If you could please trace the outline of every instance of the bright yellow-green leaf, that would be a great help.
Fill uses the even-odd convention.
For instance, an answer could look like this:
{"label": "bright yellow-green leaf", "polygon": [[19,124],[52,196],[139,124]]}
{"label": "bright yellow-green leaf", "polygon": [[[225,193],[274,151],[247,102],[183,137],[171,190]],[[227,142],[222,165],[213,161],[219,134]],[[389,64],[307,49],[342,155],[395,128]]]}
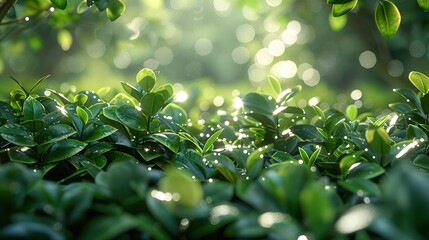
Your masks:
{"label": "bright yellow-green leaf", "polygon": [[382,153],[388,153],[390,149],[390,143],[389,136],[385,130],[384,128],[371,125],[367,130],[365,134],[366,139],[374,151]]}
{"label": "bright yellow-green leaf", "polygon": [[417,0],[418,4],[422,10],[423,9],[424,11],[428,11],[429,9],[429,0]]}
{"label": "bright yellow-green leaf", "polygon": [[409,79],[414,86],[422,93],[425,94],[429,93],[429,79],[425,74],[415,71],[411,71],[409,75]]}
{"label": "bright yellow-green leaf", "polygon": [[357,105],[352,104],[348,106],[346,110],[346,114],[348,118],[352,121],[353,121],[357,118],[358,114],[358,110],[356,106]]}
{"label": "bright yellow-green leaf", "polygon": [[166,194],[172,196],[172,201],[176,202],[181,205],[185,207],[195,207],[202,199],[203,195],[203,191],[200,183],[192,178],[189,173],[184,170],[178,170],[174,168],[166,169],[166,175],[160,180],[159,185],[161,191]]}
{"label": "bright yellow-green leaf", "polygon": [[58,42],[62,49],[62,50],[67,51],[69,50],[73,42],[73,38],[71,34],[68,30],[64,29],[63,29],[58,32],[57,37]]}
{"label": "bright yellow-green leaf", "polygon": [[375,13],[375,18],[376,24],[381,34],[388,39],[391,39],[397,32],[399,28],[401,21],[401,16],[399,11],[395,4],[387,0],[382,0],[378,2]]}
{"label": "bright yellow-green leaf", "polygon": [[329,15],[329,22],[330,26],[333,31],[341,31],[339,30],[343,29],[347,22],[347,17],[346,15],[342,15],[337,17],[332,16],[334,15]]}
{"label": "bright yellow-green leaf", "polygon": [[120,0],[111,0],[109,3],[109,5],[106,10],[107,15],[111,21],[114,21],[121,16],[124,12],[126,8],[124,3]]}
{"label": "bright yellow-green leaf", "polygon": [[282,89],[281,90],[281,85],[278,79],[273,76],[268,76],[269,83],[271,87],[277,95],[281,93]]}
{"label": "bright yellow-green leaf", "polygon": [[332,14],[334,17],[338,17],[343,15],[352,10],[356,5],[358,1],[359,0],[353,0],[347,3],[339,4],[334,4],[332,8]]}

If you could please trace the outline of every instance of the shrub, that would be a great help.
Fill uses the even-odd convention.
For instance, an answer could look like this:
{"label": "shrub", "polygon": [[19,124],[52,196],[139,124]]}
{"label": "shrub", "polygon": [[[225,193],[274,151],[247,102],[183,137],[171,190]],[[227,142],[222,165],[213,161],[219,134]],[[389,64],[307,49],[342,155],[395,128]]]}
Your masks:
{"label": "shrub", "polygon": [[406,101],[388,105],[392,112],[382,117],[360,112],[356,106],[350,105],[344,113],[335,109],[322,109],[317,106],[302,108],[291,106],[290,101],[302,90],[299,86],[283,90],[276,78],[270,77],[269,81],[275,94],[249,93],[241,98],[242,107],[225,114],[211,116],[204,124],[188,118],[185,110],[173,101],[173,87],[169,84],[156,87],[156,75],[150,69],[143,69],[136,75],[136,85],[121,83],[125,92],[108,99],[103,92],[82,91],[76,94],[65,94],[47,89],[41,97],[32,90],[45,79],[41,79],[28,91],[24,88],[12,91],[9,102],[0,102],[0,164],[0,188],[1,206],[0,237],[7,239],[37,238],[62,239],[111,239],[118,238],[169,239],[173,238],[196,239],[244,238],[279,239],[423,239],[429,234],[424,221],[429,218],[428,209],[429,160],[428,151],[429,116],[428,99],[429,80],[423,73],[411,72],[409,78],[419,92],[406,89],[395,89]]}

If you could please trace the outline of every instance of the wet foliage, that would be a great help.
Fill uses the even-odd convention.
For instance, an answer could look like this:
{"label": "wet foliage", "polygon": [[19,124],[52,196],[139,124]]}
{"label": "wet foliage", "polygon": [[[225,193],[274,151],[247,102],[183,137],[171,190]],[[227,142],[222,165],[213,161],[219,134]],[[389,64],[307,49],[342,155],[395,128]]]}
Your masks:
{"label": "wet foliage", "polygon": [[219,112],[203,119],[190,119],[185,108],[175,101],[173,89],[170,84],[159,85],[155,72],[143,68],[136,76],[135,85],[122,82],[123,92],[110,98],[107,90],[61,93],[50,88],[38,93],[33,91],[45,78],[40,79],[29,91],[23,87],[11,91],[9,100],[0,102],[0,204],[0,239],[250,239],[425,239],[429,234],[425,222],[428,218],[429,150],[428,140],[429,132],[428,77],[418,72],[410,72],[409,79],[416,89],[394,89],[405,100],[390,104],[386,114],[361,113],[355,105],[348,106],[345,112],[330,108],[324,109],[316,104],[302,108],[290,104],[292,99],[302,90],[300,86],[283,89],[275,77],[268,77],[274,94],[254,92],[237,97],[230,111]]}

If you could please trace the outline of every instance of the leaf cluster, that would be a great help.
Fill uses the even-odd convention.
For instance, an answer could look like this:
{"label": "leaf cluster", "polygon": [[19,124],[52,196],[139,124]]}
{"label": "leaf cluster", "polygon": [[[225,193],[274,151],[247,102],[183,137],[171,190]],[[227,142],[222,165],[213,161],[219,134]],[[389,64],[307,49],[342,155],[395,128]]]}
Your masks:
{"label": "leaf cluster", "polygon": [[60,93],[46,88],[42,97],[32,91],[46,78],[40,79],[29,91],[20,85],[20,89],[12,90],[9,101],[0,101],[0,195],[2,202],[0,209],[0,238],[105,239],[130,238],[161,239],[223,239],[228,238],[297,239],[305,237],[309,239],[424,239],[429,233],[424,221],[429,218],[427,204],[429,196],[425,190],[429,182],[429,139],[428,77],[420,72],[411,72],[409,78],[419,91],[400,89],[395,91],[404,98],[403,102],[390,104],[391,113],[377,117],[370,113],[360,113],[356,105],[350,105],[344,112],[334,109],[323,109],[317,105],[301,108],[291,104],[292,100],[301,90],[300,86],[284,89],[275,77],[268,77],[274,93],[270,95],[254,92],[241,96],[242,106],[229,113],[211,116],[210,121],[203,122],[187,118],[188,113],[174,101],[173,87],[169,84],[157,86],[156,74],[151,69],[143,69],[136,74],[135,85],[122,82],[123,92],[109,99],[106,88],[96,92]]}

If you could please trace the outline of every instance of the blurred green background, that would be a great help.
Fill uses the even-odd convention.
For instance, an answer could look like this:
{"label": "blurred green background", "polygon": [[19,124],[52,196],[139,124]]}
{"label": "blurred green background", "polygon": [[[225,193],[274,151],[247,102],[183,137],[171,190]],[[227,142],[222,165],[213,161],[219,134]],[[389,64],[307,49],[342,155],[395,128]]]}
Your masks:
{"label": "blurred green background", "polygon": [[373,19],[373,11],[376,1],[360,1],[358,7],[345,18],[335,19],[330,18],[330,6],[323,0],[140,0],[126,1],[126,11],[117,21],[111,22],[101,13],[92,8],[86,11],[77,7],[82,0],[70,0],[66,11],[55,10],[51,13],[34,16],[19,8],[19,0],[14,15],[26,21],[0,25],[0,74],[0,99],[8,98],[8,92],[18,87],[8,76],[14,77],[28,88],[42,76],[51,75],[39,88],[51,88],[64,92],[84,90],[95,90],[105,87],[111,87],[113,92],[120,91],[120,80],[135,84],[135,75],[143,66],[157,71],[160,81],[174,84],[178,102],[194,97],[203,109],[209,104],[219,106],[239,95],[255,90],[270,92],[267,76],[271,74],[280,80],[284,88],[302,84],[303,89],[294,104],[304,107],[310,103],[320,102],[322,109],[332,105],[340,109],[351,103],[368,110],[384,108],[396,98],[392,88],[409,87],[407,77],[410,70],[425,72],[428,65],[428,15],[419,9],[415,1],[398,0],[394,2],[403,13],[401,29],[392,40],[385,40],[378,32]]}

